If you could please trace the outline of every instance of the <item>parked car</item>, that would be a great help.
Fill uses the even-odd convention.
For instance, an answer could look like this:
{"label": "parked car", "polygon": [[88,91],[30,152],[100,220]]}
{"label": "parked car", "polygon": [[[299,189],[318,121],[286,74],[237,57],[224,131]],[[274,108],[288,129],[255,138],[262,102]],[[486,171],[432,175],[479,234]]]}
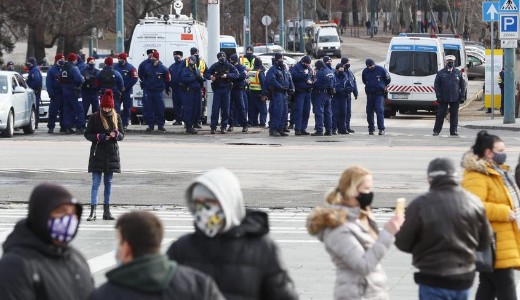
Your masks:
{"label": "parked car", "polygon": [[484,60],[476,56],[467,54],[469,55],[467,55],[469,66],[471,66],[467,68],[467,73],[468,79],[483,78],[485,78],[485,67]]}
{"label": "parked car", "polygon": [[268,45],[256,46],[254,47],[253,51],[255,55],[261,54],[264,53],[285,52],[285,50],[282,46],[273,44],[266,44]]}
{"label": "parked car", "polygon": [[33,134],[35,130],[36,108],[34,91],[28,87],[23,77],[19,73],[10,71],[0,71],[0,132],[5,137],[13,137],[15,128],[22,128],[25,134]]}
{"label": "parked car", "polygon": [[[267,71],[272,65],[272,60],[274,56],[275,53],[264,53],[255,55],[261,59],[263,64]],[[290,67],[297,63],[298,61],[294,59],[289,56],[284,55],[283,58],[285,64],[289,67]]]}

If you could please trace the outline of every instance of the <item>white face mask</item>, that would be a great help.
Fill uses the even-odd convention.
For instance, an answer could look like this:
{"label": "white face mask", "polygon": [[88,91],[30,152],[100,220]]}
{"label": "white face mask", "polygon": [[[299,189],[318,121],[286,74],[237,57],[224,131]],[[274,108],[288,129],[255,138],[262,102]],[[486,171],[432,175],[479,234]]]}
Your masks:
{"label": "white face mask", "polygon": [[209,237],[213,237],[222,230],[225,224],[225,216],[223,210],[219,204],[215,203],[203,202],[205,203],[197,203],[195,209],[194,216],[195,226],[201,230],[205,235]]}

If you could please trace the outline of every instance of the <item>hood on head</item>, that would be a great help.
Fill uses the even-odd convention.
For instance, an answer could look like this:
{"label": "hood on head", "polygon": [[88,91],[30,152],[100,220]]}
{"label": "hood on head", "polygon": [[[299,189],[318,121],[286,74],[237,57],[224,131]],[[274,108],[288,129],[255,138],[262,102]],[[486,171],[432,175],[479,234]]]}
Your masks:
{"label": "hood on head", "polygon": [[209,171],[195,178],[186,191],[185,198],[187,205],[192,214],[195,212],[195,205],[192,199],[193,189],[196,184],[202,184],[212,192],[220,203],[224,212],[226,222],[222,232],[225,232],[236,226],[240,225],[246,214],[240,183],[238,179],[230,170],[223,168],[218,168]]}

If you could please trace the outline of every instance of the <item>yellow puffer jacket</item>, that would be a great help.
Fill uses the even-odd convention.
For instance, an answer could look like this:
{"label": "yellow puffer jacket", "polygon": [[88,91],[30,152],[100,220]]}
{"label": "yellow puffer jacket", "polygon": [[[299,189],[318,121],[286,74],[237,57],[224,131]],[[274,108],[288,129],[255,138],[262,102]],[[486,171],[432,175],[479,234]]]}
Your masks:
{"label": "yellow puffer jacket", "polygon": [[[517,221],[509,222],[509,215],[514,206],[511,195],[500,174],[495,170],[489,162],[479,158],[470,151],[465,154],[462,161],[462,165],[464,172],[462,183],[463,188],[479,197],[485,206],[487,217],[491,224],[496,235],[497,243],[497,247],[495,269],[514,268],[520,267],[520,232],[517,225]],[[503,164],[501,168],[508,171],[509,167]]]}

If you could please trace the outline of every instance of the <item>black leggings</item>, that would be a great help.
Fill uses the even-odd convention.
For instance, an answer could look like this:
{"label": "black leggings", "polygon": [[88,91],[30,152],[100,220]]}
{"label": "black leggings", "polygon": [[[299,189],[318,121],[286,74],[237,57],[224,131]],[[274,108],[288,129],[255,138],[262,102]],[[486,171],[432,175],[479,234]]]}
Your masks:
{"label": "black leggings", "polygon": [[479,273],[479,283],[475,300],[494,300],[495,298],[499,300],[517,300],[515,281],[514,276],[514,272],[512,268],[506,269],[496,269],[492,272],[488,273]]}

